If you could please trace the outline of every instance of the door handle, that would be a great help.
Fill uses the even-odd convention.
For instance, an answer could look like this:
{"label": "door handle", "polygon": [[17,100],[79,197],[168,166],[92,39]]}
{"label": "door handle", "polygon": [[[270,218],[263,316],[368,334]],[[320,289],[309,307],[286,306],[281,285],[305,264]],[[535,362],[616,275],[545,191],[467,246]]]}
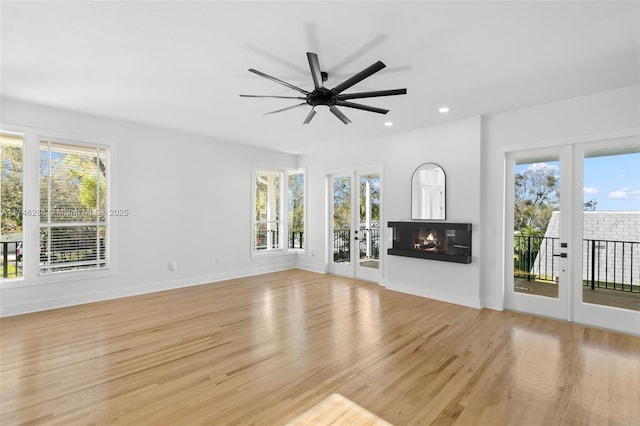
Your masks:
{"label": "door handle", "polygon": [[551,256],[555,257],[568,258],[567,253],[562,253],[558,254],[554,254]]}

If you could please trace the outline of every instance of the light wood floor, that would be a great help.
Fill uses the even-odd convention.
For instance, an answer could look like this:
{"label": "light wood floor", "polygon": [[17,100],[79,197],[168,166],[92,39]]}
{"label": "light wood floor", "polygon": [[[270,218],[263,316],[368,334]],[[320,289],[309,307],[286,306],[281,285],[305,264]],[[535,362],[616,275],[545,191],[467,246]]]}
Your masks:
{"label": "light wood floor", "polygon": [[394,425],[638,425],[640,420],[640,338],[515,313],[473,309],[389,291],[370,283],[295,270],[1,319],[0,425],[22,424],[97,425],[230,424],[282,425],[336,392]]}

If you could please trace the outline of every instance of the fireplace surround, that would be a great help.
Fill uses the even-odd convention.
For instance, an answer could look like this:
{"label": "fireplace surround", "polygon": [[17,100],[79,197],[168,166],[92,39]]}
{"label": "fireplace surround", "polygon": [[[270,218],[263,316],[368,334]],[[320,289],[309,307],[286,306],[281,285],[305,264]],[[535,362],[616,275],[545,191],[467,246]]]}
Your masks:
{"label": "fireplace surround", "polygon": [[395,222],[388,222],[388,227],[392,229],[392,248],[388,249],[387,254],[393,255],[469,264],[472,260],[472,225],[468,223],[418,222]]}

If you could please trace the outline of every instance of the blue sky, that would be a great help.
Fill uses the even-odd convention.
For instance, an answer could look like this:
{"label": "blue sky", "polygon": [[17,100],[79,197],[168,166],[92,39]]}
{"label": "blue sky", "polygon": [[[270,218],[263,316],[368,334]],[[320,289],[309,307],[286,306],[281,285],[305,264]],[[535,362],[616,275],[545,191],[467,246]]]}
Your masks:
{"label": "blue sky", "polygon": [[[593,157],[584,160],[583,202],[593,200],[597,201],[596,211],[640,211],[640,153]],[[544,163],[521,164],[516,166],[515,171],[519,173],[528,168],[548,168],[557,174],[559,170],[559,162],[548,162]]]}
{"label": "blue sky", "polygon": [[597,201],[596,211],[640,211],[640,153],[588,158],[584,160],[584,168],[583,199],[586,201],[594,199]]}

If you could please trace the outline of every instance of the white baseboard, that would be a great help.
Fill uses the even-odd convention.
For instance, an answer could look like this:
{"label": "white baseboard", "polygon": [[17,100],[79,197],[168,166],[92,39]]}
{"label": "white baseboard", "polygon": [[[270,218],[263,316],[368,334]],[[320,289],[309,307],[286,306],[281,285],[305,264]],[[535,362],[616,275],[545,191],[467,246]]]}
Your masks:
{"label": "white baseboard", "polygon": [[37,300],[7,305],[0,304],[0,317],[5,317],[60,308],[77,305],[139,295],[168,290],[213,283],[227,280],[292,269],[297,267],[289,263],[280,265],[224,272],[202,276],[151,283],[112,289],[107,289],[95,292],[62,296],[62,297]]}
{"label": "white baseboard", "polygon": [[296,268],[311,272],[319,273],[322,274],[326,274],[327,272],[325,267],[323,266],[319,266],[314,264],[310,264],[302,263],[298,262],[296,265]]}
{"label": "white baseboard", "polygon": [[383,281],[381,284],[387,289],[400,292],[445,302],[464,306],[479,309],[482,307],[479,298],[464,297],[464,296],[448,293],[443,293],[427,288],[418,288],[414,286],[402,283]]}
{"label": "white baseboard", "polygon": [[504,309],[504,303],[494,298],[483,298],[482,300],[481,298],[482,307],[493,310],[499,311],[503,311]]}

